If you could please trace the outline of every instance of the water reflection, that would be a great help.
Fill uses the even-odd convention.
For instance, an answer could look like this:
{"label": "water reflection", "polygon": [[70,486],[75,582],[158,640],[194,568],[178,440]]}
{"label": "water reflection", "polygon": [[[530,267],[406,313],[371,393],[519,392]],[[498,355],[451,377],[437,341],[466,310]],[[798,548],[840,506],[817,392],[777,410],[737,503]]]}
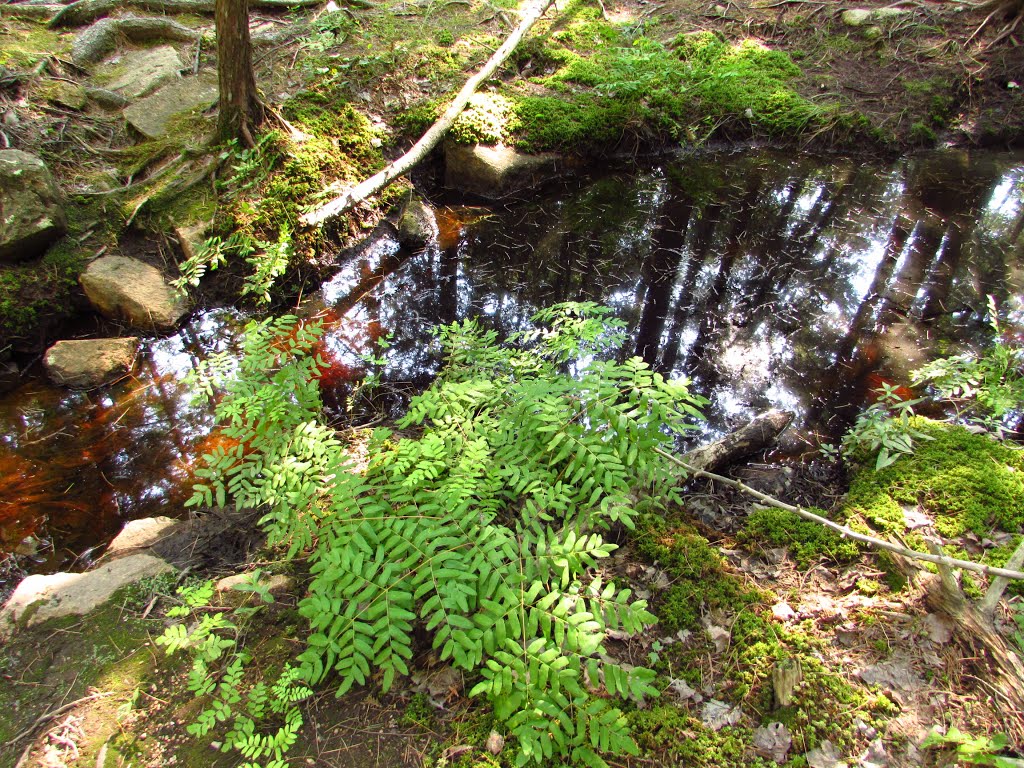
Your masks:
{"label": "water reflection", "polygon": [[[1011,320],[1021,321],[1024,157],[935,153],[884,166],[766,153],[686,157],[645,171],[600,176],[521,202],[483,207],[439,207],[437,242],[410,254],[385,232],[340,257],[338,272],[304,310],[324,317],[330,329],[320,349],[328,364],[319,379],[329,411],[340,420],[351,404],[352,382],[373,366],[385,382],[373,408],[398,413],[410,392],[427,384],[438,369],[437,351],[431,331],[439,323],[476,315],[504,335],[524,328],[535,310],[563,300],[593,300],[613,307],[628,325],[631,334],[620,355],[639,355],[668,376],[688,376],[710,401],[708,436],[771,406],[793,409],[808,444],[840,435],[873,389],[883,382],[901,384],[926,356],[984,340],[986,295],[993,295]],[[81,553],[132,517],[177,511],[186,495],[190,469],[211,441],[211,413],[192,404],[180,381],[201,357],[234,344],[242,318],[227,310],[202,315],[175,336],[150,344],[136,377],[98,393],[70,393],[34,383],[0,403],[0,539],[7,550],[40,525],[61,541],[55,561],[65,549]],[[382,362],[366,362],[382,354],[385,337],[391,342]]]}

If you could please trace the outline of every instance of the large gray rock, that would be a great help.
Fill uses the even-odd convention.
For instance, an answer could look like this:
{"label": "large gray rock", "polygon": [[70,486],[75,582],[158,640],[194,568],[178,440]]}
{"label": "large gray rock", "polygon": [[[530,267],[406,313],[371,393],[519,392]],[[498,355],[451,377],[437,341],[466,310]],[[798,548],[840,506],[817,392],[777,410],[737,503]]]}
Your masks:
{"label": "large gray rock", "polygon": [[48,349],[44,357],[44,365],[50,378],[58,384],[74,387],[92,387],[101,385],[129,372],[133,365],[139,342],[137,337],[58,341]]}
{"label": "large gray rock", "polygon": [[38,158],[19,149],[0,150],[0,262],[23,260],[41,255],[52,242],[64,234],[67,222],[60,194],[46,165]]}
{"label": "large gray rock", "polygon": [[148,95],[163,85],[179,77],[182,64],[174,48],[165,44],[152,49],[131,51],[104,63],[97,72],[97,83],[132,100]]}
{"label": "large gray rock", "polygon": [[99,312],[107,317],[126,320],[135,327],[166,329],[174,328],[187,309],[186,305],[156,268],[141,261],[121,256],[105,256],[91,263],[81,276],[80,281],[88,299]]}
{"label": "large gray rock", "polygon": [[476,145],[470,146],[448,143],[445,150],[446,164],[446,186],[455,189],[493,199],[535,186],[549,179],[557,172],[561,157],[554,154],[525,155],[509,147]]}
{"label": "large gray rock", "polygon": [[83,615],[106,602],[118,589],[147,577],[156,576],[176,569],[165,561],[150,554],[141,553],[117,559],[86,573],[59,573],[47,575],[31,575],[21,582],[0,612],[0,637],[7,637],[19,623],[31,627],[52,619],[70,615]]}
{"label": "large gray rock", "polygon": [[124,115],[128,123],[145,136],[152,138],[164,137],[172,127],[174,118],[205,109],[213,105],[218,97],[217,77],[208,73],[195,77],[173,82],[164,86],[151,95],[133,104],[124,110]]}

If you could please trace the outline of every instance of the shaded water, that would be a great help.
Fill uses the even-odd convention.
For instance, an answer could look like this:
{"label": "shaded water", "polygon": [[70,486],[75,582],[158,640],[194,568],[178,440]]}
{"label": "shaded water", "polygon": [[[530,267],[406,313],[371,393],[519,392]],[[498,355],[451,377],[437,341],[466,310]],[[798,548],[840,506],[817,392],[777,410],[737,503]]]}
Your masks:
{"label": "shaded water", "polygon": [[[438,324],[474,314],[504,334],[523,328],[535,310],[559,301],[590,299],[610,306],[629,324],[630,340],[622,355],[639,354],[665,373],[692,377],[696,389],[711,399],[707,435],[722,432],[769,406],[795,410],[799,435],[810,451],[820,438],[835,441],[880,382],[908,383],[908,373],[926,358],[987,339],[986,295],[993,295],[1011,321],[1024,317],[1021,301],[1024,157],[936,153],[885,166],[766,153],[686,157],[654,168],[573,181],[514,204],[439,207],[435,243],[419,253],[406,253],[386,231],[340,259],[338,273],[304,309],[323,313],[330,326],[324,348],[333,365],[320,382],[329,408],[343,409],[350,383],[385,333],[394,337],[382,373],[386,386],[380,402],[397,412],[409,392],[428,383],[439,365],[430,330]],[[36,557],[49,569],[104,541],[128,518],[179,512],[196,459],[212,442],[210,412],[191,404],[180,379],[201,357],[234,344],[242,320],[230,309],[197,315],[178,335],[149,343],[136,376],[104,390],[71,394],[34,381],[0,403],[0,547],[9,552],[31,532],[55,540]]]}

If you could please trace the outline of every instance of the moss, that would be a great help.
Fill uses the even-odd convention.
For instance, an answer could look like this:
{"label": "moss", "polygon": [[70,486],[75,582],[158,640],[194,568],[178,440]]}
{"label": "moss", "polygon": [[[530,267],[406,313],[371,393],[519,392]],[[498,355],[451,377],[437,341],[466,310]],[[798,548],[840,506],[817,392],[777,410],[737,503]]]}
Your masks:
{"label": "moss", "polygon": [[43,320],[71,316],[78,290],[77,279],[91,254],[69,237],[65,237],[49,249],[39,261],[18,265],[5,265],[0,268],[0,329],[0,349],[14,339],[29,337]]}
{"label": "moss", "polygon": [[637,744],[646,756],[656,759],[658,764],[686,766],[690,768],[724,768],[728,766],[752,766],[763,768],[773,764],[758,758],[746,759],[751,739],[750,731],[742,728],[727,727],[717,732],[707,729],[699,719],[676,707],[669,705],[660,705],[650,709],[633,711],[626,714]]}
{"label": "moss", "polygon": [[64,56],[70,51],[71,37],[47,28],[45,24],[3,18],[0,22],[0,65],[15,70],[32,69],[44,58],[51,56]]}
{"label": "moss", "polygon": [[659,619],[659,625],[669,632],[697,628],[703,611],[716,610],[740,610],[759,599],[759,593],[744,586],[740,580],[726,571],[723,557],[703,536],[687,526],[670,527],[662,518],[650,517],[645,519],[637,540],[639,552],[666,571],[673,584],[654,602],[654,609]]}
{"label": "moss", "polygon": [[981,536],[989,535],[994,529],[1011,532],[1018,531],[1024,520],[1024,453],[985,435],[973,434],[962,427],[935,422],[916,416],[910,424],[930,439],[916,440],[914,453],[877,472],[866,466],[858,467],[852,477],[844,512],[847,517],[861,517],[876,528],[902,533],[906,528],[902,507],[918,505],[934,519],[936,530],[945,537],[957,537],[969,531]]}
{"label": "moss", "polygon": [[[848,563],[857,559],[860,553],[857,546],[834,531],[819,524],[801,518],[793,513],[778,509],[760,509],[751,513],[740,536],[740,540],[747,543],[756,543],[767,541],[777,546],[789,546],[799,567],[804,570],[824,558],[836,563]],[[824,510],[810,509],[816,514],[827,517]]]}

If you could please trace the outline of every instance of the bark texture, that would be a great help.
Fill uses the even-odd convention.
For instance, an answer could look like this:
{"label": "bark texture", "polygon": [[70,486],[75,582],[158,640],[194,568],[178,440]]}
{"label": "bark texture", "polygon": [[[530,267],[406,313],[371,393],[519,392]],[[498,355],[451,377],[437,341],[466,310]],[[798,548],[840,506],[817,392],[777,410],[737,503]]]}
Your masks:
{"label": "bark texture", "polygon": [[249,148],[255,146],[254,133],[264,118],[264,108],[258,96],[252,62],[252,48],[249,30],[249,0],[216,0],[215,19],[217,46],[219,97],[219,108],[217,134],[219,140],[225,142],[238,138]]}

